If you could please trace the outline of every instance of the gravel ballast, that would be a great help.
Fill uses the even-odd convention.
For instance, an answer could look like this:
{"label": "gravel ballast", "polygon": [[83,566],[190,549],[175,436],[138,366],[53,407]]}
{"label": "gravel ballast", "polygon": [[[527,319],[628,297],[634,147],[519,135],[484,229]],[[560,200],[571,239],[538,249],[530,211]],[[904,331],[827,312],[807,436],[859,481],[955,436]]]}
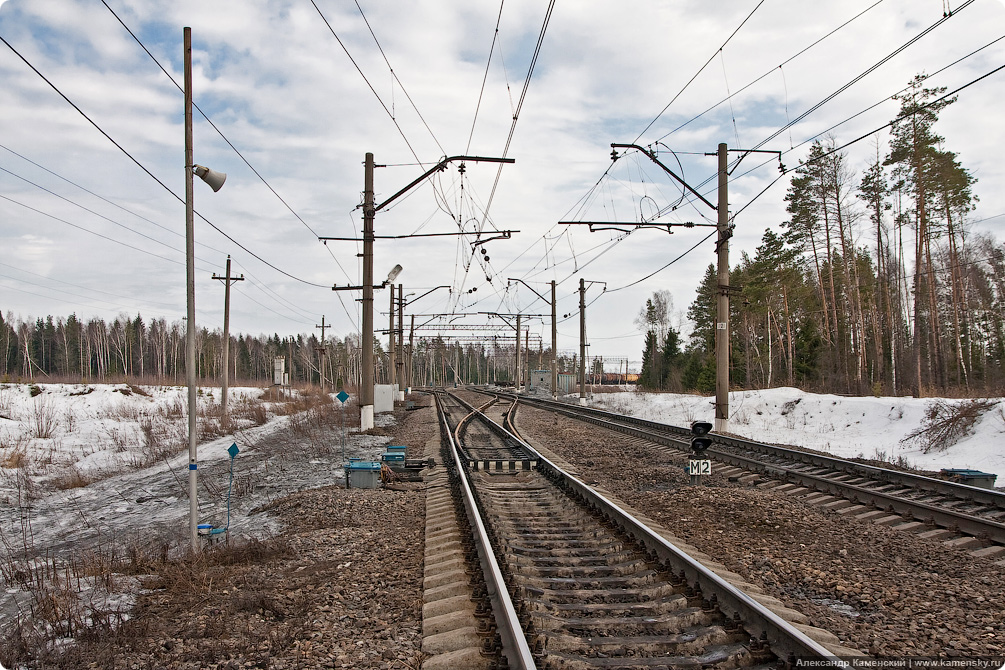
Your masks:
{"label": "gravel ballast", "polygon": [[812,625],[834,632],[845,645],[883,657],[934,655],[950,657],[1005,656],[1005,576],[994,562],[910,533],[849,518],[777,492],[728,482],[725,477],[713,474],[702,487],[688,486],[684,454],[669,456],[652,445],[535,409],[522,406],[517,417],[521,432],[533,442],[541,441],[575,465],[586,480],[599,482],[629,504],[809,618]]}

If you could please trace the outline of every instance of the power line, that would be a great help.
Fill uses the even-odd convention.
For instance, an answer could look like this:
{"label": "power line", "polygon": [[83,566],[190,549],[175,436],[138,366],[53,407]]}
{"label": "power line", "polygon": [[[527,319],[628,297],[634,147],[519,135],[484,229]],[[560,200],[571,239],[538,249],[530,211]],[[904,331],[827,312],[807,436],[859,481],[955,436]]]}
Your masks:
{"label": "power line", "polygon": [[144,254],[178,265],[184,265],[183,261],[174,260],[129,244],[105,235],[90,230],[81,226],[38,209],[4,195],[0,194],[0,199],[6,200],[31,211],[95,236]]}
{"label": "power line", "polygon": [[[197,104],[193,103],[193,106],[228,145],[241,159],[245,164],[269,189],[298,220],[317,238],[316,233],[285,200],[275,190],[269,183],[250,163],[245,157]],[[103,4],[137,43],[176,87],[180,92],[184,93],[184,89],[161,64],[158,60],[135,34],[104,0],[101,0]]]}
{"label": "power line", "polygon": [[[116,226],[140,236],[177,253],[185,253],[182,249],[175,248],[168,244],[146,234],[131,228],[69,199],[4,168],[0,165],[0,171],[8,174],[30,185],[67,203],[75,206]],[[198,259],[204,262],[209,262],[205,259]]]}
{"label": "power line", "polygon": [[[887,96],[824,130],[806,139],[787,150],[783,151],[780,155],[786,155],[806,144],[813,141],[826,134],[887,102],[891,99],[910,89],[910,84],[895,93]],[[935,77],[995,44],[1005,39],[1004,34],[931,73],[926,78]],[[731,183],[775,161],[773,158],[759,164],[736,176],[731,176],[729,182]],[[714,177],[714,175],[701,183],[698,188],[708,184]]]}
{"label": "power line", "polygon": [[[543,43],[554,7],[556,0],[550,0],[546,12],[531,61],[529,65],[523,88],[518,103],[514,112],[511,125],[502,155],[503,159],[508,157],[508,152],[522,108]],[[484,211],[484,216],[479,227],[479,232],[483,229],[497,189],[498,184],[502,174],[503,164],[500,164]]]}
{"label": "power line", "polygon": [[495,46],[498,37],[502,14],[505,0],[501,0],[495,28],[489,52],[484,75],[478,98],[465,153],[469,152],[486,85],[489,73]]}
{"label": "power line", "polygon": [[716,231],[712,231],[693,246],[665,265],[646,276],[629,284],[613,289],[609,289],[608,293],[622,290],[638,284],[654,276],[674,264],[693,251],[699,246],[718,232]]}
{"label": "power line", "polygon": [[[122,312],[123,310],[120,304],[114,309],[87,303],[83,303],[79,302],[42,294],[11,286],[4,286],[6,290],[22,293],[47,300],[60,302],[77,307],[85,307],[110,313]],[[61,291],[47,287],[39,287],[49,290],[66,293],[73,295],[68,292]],[[24,282],[30,285],[35,285],[28,282]],[[99,299],[98,302],[106,302]],[[116,303],[107,303],[111,305]]]}
{"label": "power line", "polygon": [[789,122],[757,144],[753,148],[758,149],[782,133],[787,129],[793,126],[867,76],[887,62],[927,35],[964,9],[971,5],[976,0],[966,0],[953,14],[944,16],[917,35],[913,37],[848,82]]}
{"label": "power line", "polygon": [[[171,229],[118,204],[107,198],[98,194],[75,182],[34,161],[6,146],[0,144],[1,148],[23,160],[53,176],[118,209],[142,220],[173,235],[184,238],[183,234]],[[223,254],[224,252],[203,243],[196,243],[201,246],[212,251]]]}
{"label": "power line", "polygon": [[[0,35],[0,40],[9,48],[33,71],[41,78],[61,97],[117,148],[157,183],[180,202],[184,204],[185,200],[176,194],[147,168],[118,143],[80,108],[34,66],[4,38]],[[196,212],[200,219],[237,246],[256,259],[280,273],[296,281],[309,285],[321,288],[328,288],[327,286],[303,280],[279,268],[253,252],[221,229],[202,215]]]}
{"label": "power line", "polygon": [[446,152],[410,96],[391,65],[360,5],[358,0],[354,0],[358,10],[377,46],[395,81],[398,83],[409,102],[421,121],[440,150],[442,154],[446,155]]}
{"label": "power line", "polygon": [[[900,115],[884,125],[843,144],[833,148],[817,156],[802,163],[800,167],[819,161],[854,144],[870,137],[904,119],[944,100],[988,77],[1004,69],[1005,65],[1001,65],[993,70],[936,99],[918,107],[910,112]],[[748,207],[782,178],[798,168],[789,168],[777,177],[733,215],[733,219]]]}
{"label": "power line", "polygon": [[[136,299],[136,295],[122,295],[97,288],[92,288],[60,279],[56,279],[13,265],[6,263],[0,262],[0,265],[46,280],[89,291],[96,293],[100,293],[125,300],[132,300]],[[50,290],[60,290],[8,275],[0,274],[0,276],[10,279]],[[156,302],[152,300],[143,300],[147,304],[151,304],[166,307],[174,308],[179,305],[169,304],[166,302]],[[59,291],[79,297],[89,298],[89,296],[69,291]],[[93,298],[103,302],[107,302],[98,298]]]}
{"label": "power line", "polygon": [[765,0],[761,0],[754,8],[730,35],[714,54],[713,53],[705,63],[692,77],[661,111],[639,134],[632,143],[638,143],[639,139],[656,123],[669,108],[712,61],[715,57],[730,41],[753,15],[763,4]]}
{"label": "power line", "polygon": [[296,323],[305,324],[312,323],[314,319],[307,321],[289,316],[289,315],[282,314],[256,300],[244,291],[235,286],[234,289],[243,296],[266,310],[280,317]]}
{"label": "power line", "polygon": [[848,20],[779,64],[739,89],[659,138],[657,142],[665,139],[729,100],[762,80],[779,69],[786,65],[835,34],[883,2],[884,0],[877,1]]}
{"label": "power line", "polygon": [[349,51],[337,34],[331,24],[321,11],[315,0],[311,0],[311,3],[331,33],[352,63],[397,129],[412,155],[421,166],[425,167],[429,163],[423,163],[412,146],[400,125],[398,123],[393,113],[389,110],[384,102]]}
{"label": "power line", "polygon": [[[311,226],[305,221],[256,169],[197,104],[193,102],[193,106],[225,142],[241,159],[245,164],[296,218],[310,231],[315,238],[318,236]],[[103,0],[102,2],[113,16],[117,19],[122,26],[175,86],[180,91],[184,94],[184,90],[152,53],[109,5]],[[333,253],[329,249],[329,253],[341,271],[348,277],[347,273]]]}

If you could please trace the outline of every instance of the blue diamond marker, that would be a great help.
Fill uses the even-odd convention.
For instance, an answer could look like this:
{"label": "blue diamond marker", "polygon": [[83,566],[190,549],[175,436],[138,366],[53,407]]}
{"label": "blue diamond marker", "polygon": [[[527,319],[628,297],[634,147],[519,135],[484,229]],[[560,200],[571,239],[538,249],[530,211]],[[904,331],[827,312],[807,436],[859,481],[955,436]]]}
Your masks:
{"label": "blue diamond marker", "polygon": [[231,459],[234,459],[239,452],[240,451],[235,442],[227,449]]}
{"label": "blue diamond marker", "polygon": [[340,402],[344,404],[349,398],[350,396],[343,390],[338,393],[336,397]]}

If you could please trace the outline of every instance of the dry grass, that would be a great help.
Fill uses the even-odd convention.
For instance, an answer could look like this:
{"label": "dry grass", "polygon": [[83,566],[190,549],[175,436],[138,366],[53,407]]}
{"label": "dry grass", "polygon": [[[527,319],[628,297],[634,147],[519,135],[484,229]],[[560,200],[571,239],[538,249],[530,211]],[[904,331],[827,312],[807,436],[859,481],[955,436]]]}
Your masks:
{"label": "dry grass", "polygon": [[85,487],[101,478],[101,477],[93,473],[86,474],[82,472],[75,466],[71,466],[59,474],[51,481],[53,487],[60,490],[66,490]]}
{"label": "dry grass", "polygon": [[[133,638],[144,635],[167,616],[181,617],[210,598],[227,593],[231,578],[245,567],[288,557],[292,551],[283,537],[216,545],[197,555],[184,554],[180,559],[169,560],[169,543],[144,537],[124,547],[105,542],[61,560],[48,551],[35,548],[29,518],[19,534],[13,537],[0,531],[5,558],[0,564],[0,576],[7,585],[20,589],[15,618],[0,633],[0,661],[8,667],[41,668],[94,667],[93,660],[131,645]],[[230,608],[278,612],[285,616],[304,616],[310,606],[255,588],[245,590]],[[121,598],[123,589],[133,594],[141,584],[162,604],[161,615],[132,626],[130,611],[132,598]],[[71,637],[75,644],[64,644]]]}

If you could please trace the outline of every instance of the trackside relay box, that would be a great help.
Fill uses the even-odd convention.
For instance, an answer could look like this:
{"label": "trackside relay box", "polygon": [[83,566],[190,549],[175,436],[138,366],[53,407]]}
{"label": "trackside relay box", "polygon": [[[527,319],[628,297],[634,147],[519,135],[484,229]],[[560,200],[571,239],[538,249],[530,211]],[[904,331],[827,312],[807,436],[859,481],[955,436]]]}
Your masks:
{"label": "trackside relay box", "polygon": [[380,484],[381,466],[380,462],[353,460],[343,466],[346,474],[346,484],[347,488],[362,488],[371,489],[378,488]]}

